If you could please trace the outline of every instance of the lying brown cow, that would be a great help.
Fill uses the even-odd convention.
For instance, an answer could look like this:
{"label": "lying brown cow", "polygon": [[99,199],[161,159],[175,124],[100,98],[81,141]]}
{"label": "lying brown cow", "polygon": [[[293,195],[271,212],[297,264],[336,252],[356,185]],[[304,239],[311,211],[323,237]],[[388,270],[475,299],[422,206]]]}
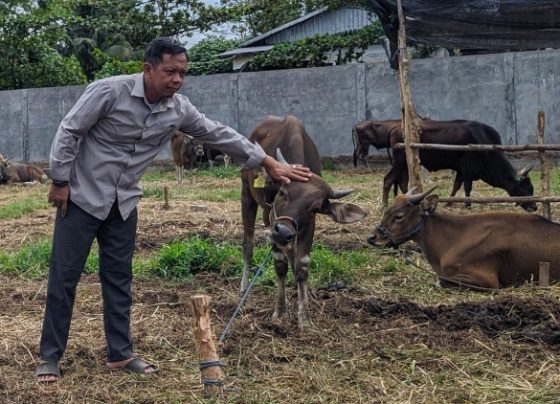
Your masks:
{"label": "lying brown cow", "polygon": [[40,168],[34,165],[18,163],[14,163],[5,159],[0,154],[0,183],[18,183],[38,181],[44,183],[48,178],[44,171]]}
{"label": "lying brown cow", "polygon": [[550,280],[560,280],[560,224],[552,222],[540,216],[523,213],[494,212],[468,215],[453,215],[436,212],[438,197],[434,195],[428,196],[434,189],[420,194],[413,194],[413,189],[406,194],[397,197],[385,213],[381,222],[368,237],[368,243],[377,247],[395,247],[409,240],[418,242],[428,261],[438,276],[442,286],[462,286],[475,288],[496,288],[514,286],[527,282],[539,280],[539,262],[550,262]]}
{"label": "lying brown cow", "polygon": [[293,181],[289,184],[280,185],[268,177],[261,169],[242,171],[242,218],[244,230],[243,243],[244,271],[241,284],[241,294],[245,291],[248,285],[248,275],[250,270],[254,245],[254,229],[258,206],[262,207],[264,211],[263,218],[266,226],[270,226],[267,237],[272,244],[274,263],[279,290],[277,303],[273,315],[273,321],[279,321],[285,313],[286,308],[285,287],[285,279],[290,263],[298,289],[298,322],[300,329],[312,325],[309,318],[307,278],[315,226],[315,214],[326,214],[339,223],[352,223],[360,220],[367,215],[361,208],[353,204],[333,202],[330,200],[341,198],[352,191],[336,192],[321,178],[320,156],[315,145],[300,121],[291,115],[284,118],[270,116],[258,125],[251,135],[249,140],[259,143],[267,154],[276,156],[280,161],[298,164],[308,167],[314,174],[308,182]]}

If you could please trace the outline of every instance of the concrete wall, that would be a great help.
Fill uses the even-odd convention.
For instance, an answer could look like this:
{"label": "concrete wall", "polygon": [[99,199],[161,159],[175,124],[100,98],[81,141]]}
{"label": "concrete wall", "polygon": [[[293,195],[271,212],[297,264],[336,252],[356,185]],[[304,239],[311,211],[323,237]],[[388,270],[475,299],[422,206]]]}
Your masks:
{"label": "concrete wall", "polygon": [[[270,114],[278,115],[293,114],[303,121],[323,156],[351,155],[352,151],[351,128],[358,121],[365,119],[385,119],[398,118],[400,113],[398,86],[398,74],[385,63],[369,63],[307,69],[188,77],[182,90],[201,111],[211,118],[227,124],[248,135],[260,120]],[[546,143],[560,143],[560,118],[557,113],[560,108],[560,50],[416,60],[412,60],[410,78],[413,101],[418,113],[434,119],[468,119],[481,121],[495,127],[500,133],[504,144],[521,144],[534,143],[537,111],[544,110],[546,119],[545,138]],[[52,140],[59,122],[84,90],[82,86],[0,91],[0,154],[13,160],[46,161]],[[170,155],[167,146],[158,157],[167,160]]]}

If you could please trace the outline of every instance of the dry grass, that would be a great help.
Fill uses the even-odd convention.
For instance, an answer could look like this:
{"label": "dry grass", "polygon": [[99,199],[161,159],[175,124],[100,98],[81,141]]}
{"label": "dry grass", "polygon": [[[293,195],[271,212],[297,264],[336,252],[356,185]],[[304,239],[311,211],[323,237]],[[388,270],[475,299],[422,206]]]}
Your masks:
{"label": "dry grass", "polygon": [[[560,320],[559,291],[555,288],[518,288],[489,293],[436,289],[432,273],[404,263],[394,252],[379,253],[372,251],[370,264],[356,270],[354,283],[336,291],[315,285],[312,314],[316,328],[304,333],[298,332],[294,289],[289,289],[289,317],[281,327],[270,322],[275,290],[256,287],[222,348],[221,355],[226,364],[228,394],[223,402],[270,403],[553,403],[560,397]],[[135,279],[132,326],[137,354],[158,364],[162,370],[156,377],[143,377],[108,371],[104,365],[105,352],[99,282],[95,275],[84,276],[79,286],[69,344],[62,363],[64,378],[57,384],[46,386],[35,383],[32,373],[36,363],[46,281],[0,276],[0,402],[14,403],[86,402],[91,403],[181,403],[212,402],[203,398],[191,329],[192,320],[188,305],[189,296],[203,291],[213,297],[212,322],[218,335],[237,304],[238,279],[228,279],[212,274],[200,274],[182,283],[145,279]],[[143,183],[147,187],[170,187],[173,196],[170,210],[163,210],[161,198],[149,197],[141,200],[137,250],[140,256],[148,256],[155,248],[174,239],[195,233],[238,242],[242,239],[239,202],[209,201],[206,194],[240,186],[238,179],[197,178],[196,184],[175,185],[171,172],[162,183]],[[315,237],[335,249],[364,248],[366,234],[381,217],[380,196],[382,173],[352,170],[326,173],[337,188],[355,188],[349,197],[371,214],[360,224],[342,227],[322,217]],[[52,230],[52,210],[38,209],[21,218],[0,220],[0,249],[10,251],[49,235]],[[46,194],[46,185],[31,187],[0,187],[0,207],[28,197]],[[440,192],[447,192],[451,184],[449,172],[429,177],[441,185]],[[473,192],[477,195],[489,195],[496,191],[478,182]],[[404,251],[423,268],[427,265],[415,251]],[[515,208],[506,205],[488,207],[474,206],[473,210]],[[554,218],[560,218],[558,207],[553,207]]]}

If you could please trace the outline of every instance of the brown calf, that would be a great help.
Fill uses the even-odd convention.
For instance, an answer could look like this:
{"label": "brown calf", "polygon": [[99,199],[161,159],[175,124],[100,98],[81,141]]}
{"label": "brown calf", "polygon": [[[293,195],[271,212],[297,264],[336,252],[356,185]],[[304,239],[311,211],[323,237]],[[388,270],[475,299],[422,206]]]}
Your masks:
{"label": "brown calf", "polygon": [[189,169],[193,172],[197,161],[202,159],[205,154],[203,144],[190,136],[178,130],[172,137],[170,143],[172,157],[176,168],[176,178],[177,182],[182,182],[183,179],[184,169]]}
{"label": "brown calf", "polygon": [[269,226],[267,236],[272,245],[274,263],[279,291],[273,317],[273,321],[279,321],[286,312],[285,279],[290,265],[298,287],[298,322],[300,329],[312,325],[309,316],[307,279],[315,225],[315,214],[325,214],[340,223],[352,223],[360,220],[367,215],[360,207],[349,203],[341,203],[330,201],[346,195],[352,191],[335,192],[321,177],[320,157],[315,145],[300,121],[291,115],[282,118],[270,116],[260,123],[250,136],[251,141],[259,143],[267,154],[276,156],[279,161],[305,165],[315,174],[308,182],[293,181],[289,184],[277,184],[260,169],[242,171],[242,217],[244,230],[243,243],[244,270],[241,286],[241,294],[247,289],[254,244],[254,232],[257,209],[260,205],[264,211],[263,218],[266,226]]}

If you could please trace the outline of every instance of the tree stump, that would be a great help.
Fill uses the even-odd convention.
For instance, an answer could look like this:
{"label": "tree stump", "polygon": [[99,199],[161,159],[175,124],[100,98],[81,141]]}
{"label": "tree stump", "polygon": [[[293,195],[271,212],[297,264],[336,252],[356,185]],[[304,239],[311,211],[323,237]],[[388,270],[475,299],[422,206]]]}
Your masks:
{"label": "tree stump", "polygon": [[223,387],[224,375],[221,367],[222,363],[219,358],[214,341],[214,337],[212,332],[209,311],[210,313],[210,296],[204,295],[195,295],[191,297],[191,305],[193,312],[194,337],[200,366],[202,382],[204,386],[204,394],[206,397],[213,396],[223,396]]}

